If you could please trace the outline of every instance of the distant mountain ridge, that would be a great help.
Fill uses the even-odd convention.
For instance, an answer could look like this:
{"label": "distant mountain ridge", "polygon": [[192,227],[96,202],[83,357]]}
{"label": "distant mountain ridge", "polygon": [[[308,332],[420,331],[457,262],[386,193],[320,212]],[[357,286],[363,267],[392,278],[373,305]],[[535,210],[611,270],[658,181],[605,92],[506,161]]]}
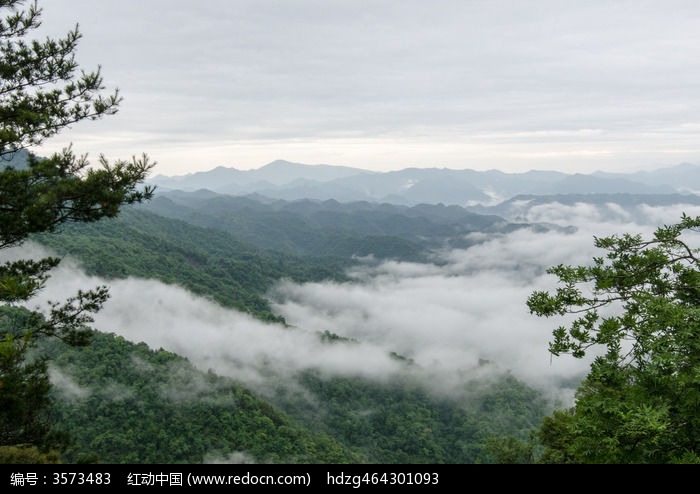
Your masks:
{"label": "distant mountain ridge", "polygon": [[700,165],[685,164],[646,172],[623,173],[596,172],[589,174],[571,174],[554,171],[530,171],[522,173],[507,173],[495,170],[479,171],[469,169],[411,168],[387,172],[374,172],[358,168],[327,165],[310,165],[277,160],[258,169],[242,171],[235,168],[218,167],[211,170],[177,177],[156,176],[149,181],[163,190],[181,190],[190,192],[205,189],[221,194],[236,195],[256,194],[270,198],[291,201],[302,199],[335,200],[343,202],[370,201],[412,206],[423,203],[467,206],[495,204],[519,195],[585,194],[653,194],[700,193]]}
{"label": "distant mountain ridge", "polygon": [[184,190],[209,189],[213,190],[225,188],[233,188],[254,185],[255,187],[278,186],[305,181],[326,182],[363,173],[368,174],[372,172],[355,168],[320,164],[316,165],[310,165],[290,162],[282,160],[276,160],[260,168],[252,170],[241,170],[231,167],[220,166],[208,171],[194,173],[182,176],[171,177],[160,175],[153,178],[152,182],[167,188],[175,188]]}
{"label": "distant mountain ridge", "polygon": [[[700,166],[688,163],[683,163],[678,165],[654,170],[637,172],[633,174],[635,181],[649,185],[662,184],[675,188],[679,192],[700,193]],[[595,172],[594,176],[604,177],[623,178],[628,175],[602,172]]]}

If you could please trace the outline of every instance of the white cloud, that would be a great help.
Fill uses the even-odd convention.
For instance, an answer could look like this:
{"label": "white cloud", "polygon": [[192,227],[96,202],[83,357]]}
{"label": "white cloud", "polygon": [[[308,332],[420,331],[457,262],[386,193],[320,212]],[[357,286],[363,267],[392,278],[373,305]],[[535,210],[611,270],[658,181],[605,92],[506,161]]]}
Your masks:
{"label": "white cloud", "polygon": [[[584,261],[591,258],[579,252],[591,252],[591,239],[584,235],[538,234],[528,230],[503,235],[466,250],[445,252],[445,266],[388,263],[355,271],[356,283],[311,283],[300,285],[288,282],[280,283],[272,296],[279,302],[273,307],[291,323],[315,329],[328,329],[343,336],[371,342],[389,351],[394,351],[411,358],[420,366],[440,376],[440,381],[457,385],[456,380],[476,371],[480,358],[494,362],[502,372],[508,368],[517,376],[541,387],[546,387],[559,380],[581,375],[588,363],[563,358],[550,361],[547,346],[553,327],[552,322],[540,320],[529,314],[525,302],[531,290],[548,288],[552,280],[542,273],[548,264],[572,260],[568,256],[574,252]],[[581,249],[581,240],[589,244]]]}
{"label": "white cloud", "polygon": [[206,464],[253,464],[257,463],[254,457],[247,453],[242,451],[236,451],[225,455],[218,453],[210,453],[204,456],[203,463]]}
{"label": "white cloud", "polygon": [[474,371],[480,359],[488,359],[538,387],[548,387],[560,380],[574,378],[587,370],[589,360],[578,360],[565,356],[552,359],[547,351],[552,329],[565,321],[543,320],[529,314],[525,302],[532,290],[553,290],[556,279],[544,272],[547,267],[559,264],[589,264],[593,256],[602,254],[594,248],[593,237],[630,232],[649,236],[660,222],[670,224],[680,219],[677,208],[639,208],[647,219],[639,224],[627,222],[631,215],[615,206],[605,205],[603,213],[598,208],[585,204],[570,206],[555,204],[532,208],[529,220],[552,222],[564,226],[575,224],[578,228],[574,234],[551,232],[545,234],[526,229],[494,236],[475,235],[481,242],[465,250],[453,250],[443,253],[441,266],[390,262],[375,266],[370,264],[350,271],[356,281],[352,283],[280,283],[273,295],[278,301],[274,308],[292,323],[316,329],[325,328],[345,336],[369,341],[384,348],[396,350],[439,375],[443,382]]}
{"label": "white cloud", "polygon": [[49,368],[49,374],[50,382],[63,398],[68,401],[79,400],[86,398],[92,394],[92,391],[88,388],[80,385],[69,375],[65,372],[52,365]]}
{"label": "white cloud", "polygon": [[[317,335],[307,329],[290,329],[277,324],[266,324],[244,313],[224,308],[202,297],[195,296],[182,288],[153,280],[127,279],[108,281],[111,297],[95,318],[94,327],[101,331],[117,333],[135,342],[144,342],[153,348],[162,348],[186,356],[202,370],[211,369],[220,374],[233,377],[251,386],[264,387],[269,377],[283,378],[298,370],[319,367],[330,373],[364,376],[390,375],[398,370],[398,364],[381,349],[368,343],[323,345]],[[47,300],[60,300],[80,289],[105,284],[105,280],[85,275],[71,261],[62,263],[53,273],[44,290],[30,302],[30,306],[44,306]],[[3,252],[3,258],[46,254],[44,249],[35,249],[28,244],[22,248]]]}

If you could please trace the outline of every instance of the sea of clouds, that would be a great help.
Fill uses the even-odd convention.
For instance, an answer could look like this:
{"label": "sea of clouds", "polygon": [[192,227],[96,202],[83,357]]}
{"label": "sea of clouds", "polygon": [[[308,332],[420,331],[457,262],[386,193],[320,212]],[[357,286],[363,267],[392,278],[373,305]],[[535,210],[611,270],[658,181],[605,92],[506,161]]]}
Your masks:
{"label": "sea of clouds", "polygon": [[[112,297],[95,317],[94,327],[103,332],[113,332],[135,342],[144,342],[154,349],[162,348],[185,356],[198,368],[229,376],[261,392],[281,379],[292,379],[300,370],[319,369],[329,374],[359,376],[382,380],[407,372],[406,367],[390,355],[392,351],[413,361],[410,372],[420,376],[435,390],[454,391],[456,385],[485,374],[510,373],[539,389],[552,391],[583,376],[591,360],[578,360],[569,356],[553,357],[547,351],[552,329],[564,321],[539,318],[529,313],[525,300],[533,290],[550,290],[556,287],[556,279],[546,273],[546,267],[559,264],[585,264],[601,253],[593,247],[593,237],[625,232],[650,235],[657,225],[677,222],[682,212],[700,216],[700,208],[680,206],[659,208],[639,207],[631,213],[615,205],[598,206],[550,204],[529,209],[527,220],[576,226],[576,233],[551,232],[541,233],[526,228],[505,234],[473,234],[476,244],[469,248],[434,252],[434,263],[375,262],[370,259],[362,260],[348,272],[351,282],[318,282],[301,284],[282,279],[269,293],[275,312],[285,317],[290,327],[262,322],[244,313],[224,307],[180,287],[153,280],[130,278],[110,281],[87,275],[76,261],[66,258],[54,272],[45,287],[27,306],[45,308],[47,300],[60,301],[82,289],[107,284]],[[29,242],[21,247],[1,252],[4,259],[47,255],[47,250]],[[317,334],[326,330],[355,341],[325,345]],[[54,381],[75,394],[69,376],[54,371]]]}

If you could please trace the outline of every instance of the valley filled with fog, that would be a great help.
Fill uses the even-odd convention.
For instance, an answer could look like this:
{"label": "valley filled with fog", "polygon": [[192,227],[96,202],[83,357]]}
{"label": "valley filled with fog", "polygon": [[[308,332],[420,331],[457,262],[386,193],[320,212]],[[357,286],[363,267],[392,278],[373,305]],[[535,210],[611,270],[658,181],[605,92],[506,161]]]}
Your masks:
{"label": "valley filled with fog", "polygon": [[[522,444],[523,461],[532,461],[527,444],[551,417],[572,406],[595,359],[605,349],[594,347],[581,359],[549,353],[553,329],[571,324],[574,315],[544,318],[529,313],[528,298],[535,291],[554,292],[558,278],[546,272],[551,266],[588,264],[607,253],[594,247],[595,238],[631,233],[648,239],[658,227],[679,222],[683,214],[700,216],[700,201],[681,186],[700,172],[693,165],[670,168],[667,182],[654,183],[663,173],[573,175],[533,172],[525,174],[417,169],[379,174],[353,169],[277,162],[250,173],[226,168],[161,181],[153,200],[123,209],[115,219],[65,225],[56,233],[35,235],[20,247],[2,250],[3,261],[57,256],[62,259],[38,294],[22,305],[50,317],[51,307],[84,290],[107,285],[110,297],[94,315],[91,344],[77,348],[49,338],[43,343],[52,389],[52,412],[58,427],[71,432],[74,443],[63,455],[74,463],[91,454],[109,462],[191,462],[470,463],[508,461],[502,445]],[[0,323],[13,325],[30,312],[8,307]],[[683,234],[692,249],[699,244],[696,232]],[[611,303],[600,315],[614,315],[621,307]]]}
{"label": "valley filled with fog", "polygon": [[[593,237],[627,232],[649,234],[657,225],[675,222],[683,212],[700,215],[700,207],[689,205],[658,207],[641,206],[630,212],[615,204],[567,206],[553,203],[532,208],[526,212],[528,221],[575,227],[575,231],[542,231],[526,228],[507,233],[476,233],[469,236],[471,248],[434,250],[431,254],[432,262],[417,263],[363,258],[347,270],[348,281],[299,283],[281,279],[267,292],[275,312],[284,317],[290,327],[265,322],[191,293],[179,286],[135,277],[107,280],[85,274],[78,261],[66,259],[54,273],[40,296],[29,304],[44,306],[46,301],[62,299],[81,288],[107,284],[112,297],[96,316],[95,328],[185,356],[198,368],[229,376],[266,395],[273,384],[292,380],[301,370],[318,369],[331,375],[360,376],[383,381],[408,372],[434,392],[457,393],[464,382],[509,372],[563,404],[570,404],[573,390],[591,363],[566,356],[552,357],[546,349],[553,329],[563,321],[541,319],[529,314],[525,301],[533,290],[554,290],[555,277],[545,274],[545,268],[559,264],[586,264],[600,252],[593,248]],[[35,244],[4,254],[11,257],[47,253]],[[326,346],[317,334],[327,331],[349,340]],[[392,351],[416,364],[408,369],[391,356]]]}

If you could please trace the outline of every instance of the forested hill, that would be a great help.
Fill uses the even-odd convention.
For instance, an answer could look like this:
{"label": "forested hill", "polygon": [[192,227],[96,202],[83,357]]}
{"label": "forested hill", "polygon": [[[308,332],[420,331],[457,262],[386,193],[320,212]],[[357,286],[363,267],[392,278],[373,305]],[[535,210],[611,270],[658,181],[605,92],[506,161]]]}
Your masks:
{"label": "forested hill", "polygon": [[70,445],[62,457],[65,462],[94,461],[110,463],[152,463],[251,462],[337,463],[358,462],[363,458],[326,435],[312,432],[232,380],[195,369],[187,360],[164,350],[151,350],[143,343],[135,344],[110,334],[95,333],[90,345],[83,348],[68,347],[56,342],[48,349],[52,359],[52,379],[55,384],[54,414],[56,428],[70,434]]}
{"label": "forested hill", "polygon": [[203,190],[191,193],[179,191],[161,193],[143,208],[161,215],[182,220],[194,225],[214,228],[228,232],[243,240],[264,249],[272,249],[296,255],[349,257],[371,255],[378,259],[393,259],[407,261],[425,261],[428,249],[462,245],[465,235],[475,232],[502,232],[531,226],[527,224],[509,222],[493,214],[477,214],[458,206],[423,204],[411,207],[382,203],[360,202],[341,203],[334,200],[321,201],[305,200],[294,201],[272,200],[258,195],[243,197],[216,194]]}
{"label": "forested hill", "polygon": [[53,416],[57,430],[70,435],[70,445],[62,457],[65,462],[88,461],[123,463],[275,462],[282,463],[458,463],[489,462],[488,437],[511,434],[524,438],[547,411],[541,395],[511,377],[467,384],[463,396],[439,398],[410,380],[381,383],[357,378],[328,377],[312,370],[299,375],[295,393],[281,387],[276,398],[261,399],[232,380],[193,368],[187,360],[164,350],[154,350],[113,335],[96,333],[90,346],[72,349],[57,343],[50,346],[54,392]]}
{"label": "forested hill", "polygon": [[178,220],[170,219],[141,210],[126,208],[119,217],[90,224],[68,224],[60,234],[37,236],[37,240],[61,254],[70,254],[79,260],[88,273],[109,278],[124,278],[130,276],[155,279],[168,283],[176,283],[197,294],[208,296],[225,306],[239,309],[266,320],[281,320],[271,313],[269,303],[263,296],[273,283],[282,278],[289,278],[300,282],[325,279],[343,279],[343,269],[350,262],[341,258],[307,259],[260,249],[240,241],[229,233],[214,229],[197,227]]}

